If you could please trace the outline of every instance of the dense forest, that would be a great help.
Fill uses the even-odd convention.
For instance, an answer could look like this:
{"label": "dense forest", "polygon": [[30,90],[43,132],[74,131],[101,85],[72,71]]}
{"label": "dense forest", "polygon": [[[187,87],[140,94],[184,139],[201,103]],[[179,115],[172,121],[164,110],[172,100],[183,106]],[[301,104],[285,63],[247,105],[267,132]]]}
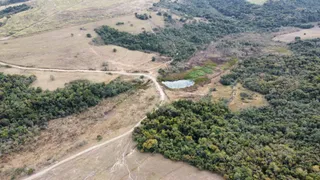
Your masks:
{"label": "dense forest", "polygon": [[223,37],[225,35],[232,33],[237,33],[241,31],[233,21],[222,18],[218,20],[209,24],[205,23],[186,24],[181,28],[166,28],[156,33],[151,33],[145,32],[137,35],[133,35],[129,33],[121,32],[117,30],[107,26],[103,26],[95,30],[100,36],[105,44],[112,44],[120,46],[127,48],[131,50],[150,51],[157,52],[163,55],[169,56],[174,58],[174,60],[179,61],[187,59],[191,57],[195,53],[197,49],[201,48],[205,44],[207,44],[213,40]]}
{"label": "dense forest", "polygon": [[27,4],[23,4],[21,5],[15,6],[11,6],[4,9],[0,11],[0,19],[4,17],[19,13],[20,12],[26,11],[26,10],[30,9],[30,6],[26,5]]}
{"label": "dense forest", "polygon": [[101,83],[93,84],[84,80],[77,81],[67,84],[65,88],[52,91],[44,91],[40,88],[34,88],[29,86],[36,80],[35,76],[3,75],[5,74],[0,73],[0,154],[7,153],[17,149],[22,144],[28,141],[30,137],[37,133],[39,128],[45,127],[48,121],[57,118],[63,117],[80,112],[88,108],[96,105],[104,98],[112,97],[129,90],[134,87],[133,83],[116,80],[109,84]]}
{"label": "dense forest", "polygon": [[201,169],[209,170],[223,175],[228,179],[296,179],[315,180],[320,179],[320,115],[320,59],[318,55],[320,48],[320,39],[315,40],[299,41],[289,45],[295,55],[289,56],[281,56],[269,55],[261,57],[249,58],[239,63],[238,67],[232,70],[231,74],[222,77],[221,82],[228,85],[237,83],[241,83],[249,89],[264,94],[270,105],[266,107],[249,109],[234,113],[230,112],[224,103],[212,103],[209,99],[198,102],[184,101],[179,101],[161,108],[153,113],[148,114],[148,119],[142,122],[142,126],[134,130],[134,138],[138,143],[138,148],[144,152],[154,152],[162,154],[169,159],[185,161]]}
{"label": "dense forest", "polygon": [[250,3],[245,0],[195,0],[185,1],[182,3],[173,3],[168,0],[162,0],[154,6],[156,6],[168,8],[176,12],[180,12],[188,16],[195,17],[203,17],[213,22],[215,16],[224,16],[238,20],[240,25],[246,25],[250,29],[270,29],[285,26],[300,26],[306,23],[320,21],[320,1],[316,0],[270,0],[262,5],[258,5]]}

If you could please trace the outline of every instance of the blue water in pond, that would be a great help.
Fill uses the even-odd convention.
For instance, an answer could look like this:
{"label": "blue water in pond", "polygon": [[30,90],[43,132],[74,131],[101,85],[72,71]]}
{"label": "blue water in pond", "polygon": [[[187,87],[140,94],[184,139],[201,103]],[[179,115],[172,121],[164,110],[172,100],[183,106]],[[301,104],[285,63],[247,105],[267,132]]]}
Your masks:
{"label": "blue water in pond", "polygon": [[190,80],[179,80],[177,81],[163,81],[162,84],[163,84],[167,87],[171,89],[181,89],[193,86],[195,83],[194,81]]}

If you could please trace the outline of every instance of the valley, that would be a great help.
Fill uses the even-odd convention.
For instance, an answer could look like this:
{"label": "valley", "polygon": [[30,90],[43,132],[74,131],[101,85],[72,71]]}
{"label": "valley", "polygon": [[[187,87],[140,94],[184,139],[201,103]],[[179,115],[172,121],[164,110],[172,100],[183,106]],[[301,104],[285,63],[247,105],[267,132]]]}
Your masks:
{"label": "valley", "polygon": [[[289,2],[285,0],[274,1],[260,0],[193,0],[188,1],[156,0],[50,0],[32,0],[0,6],[3,15],[0,20],[0,179],[40,180],[45,179],[86,179],[135,180],[146,179],[185,180],[204,179],[211,180],[234,179],[294,179],[316,180],[320,177],[319,150],[319,76],[319,21],[320,3],[312,0]],[[22,5],[27,9],[14,11],[9,8]]]}

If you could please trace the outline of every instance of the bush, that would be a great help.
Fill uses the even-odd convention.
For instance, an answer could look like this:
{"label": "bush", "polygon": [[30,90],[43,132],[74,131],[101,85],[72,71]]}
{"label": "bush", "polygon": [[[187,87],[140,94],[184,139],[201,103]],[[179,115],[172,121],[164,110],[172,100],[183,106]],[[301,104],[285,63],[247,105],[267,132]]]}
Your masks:
{"label": "bush", "polygon": [[100,141],[104,138],[100,135],[97,135],[97,139],[96,137],[97,141]]}
{"label": "bush", "polygon": [[124,25],[124,22],[117,22],[116,24],[117,26]]}
{"label": "bush", "polygon": [[35,169],[31,168],[30,167],[27,171],[27,175],[30,175],[34,173]]}
{"label": "bush", "polygon": [[92,38],[92,36],[89,32],[88,34],[86,34],[87,39],[88,38]]}

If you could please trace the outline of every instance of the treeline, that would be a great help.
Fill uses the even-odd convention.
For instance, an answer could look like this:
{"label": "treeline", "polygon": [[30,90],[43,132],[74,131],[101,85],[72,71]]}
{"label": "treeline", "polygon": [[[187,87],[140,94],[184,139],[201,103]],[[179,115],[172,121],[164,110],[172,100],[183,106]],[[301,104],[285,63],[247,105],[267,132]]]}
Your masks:
{"label": "treeline", "polygon": [[0,73],[0,154],[8,153],[20,147],[19,145],[23,144],[38,131],[39,128],[45,127],[48,121],[54,119],[63,117],[86,110],[89,107],[95,106],[104,98],[112,97],[129,90],[129,89],[133,88],[133,84],[128,82],[124,82],[117,80],[110,83],[111,84],[99,83],[93,84],[88,81],[82,80],[77,81],[67,84],[65,88],[52,91],[44,91],[40,88],[33,88],[29,86],[36,80],[35,76],[3,75],[5,74]]}
{"label": "treeline", "polygon": [[299,41],[289,44],[291,49],[292,50],[301,54],[305,56],[316,56],[320,57],[320,40],[318,37],[317,39],[313,39],[301,41]]}
{"label": "treeline", "polygon": [[[134,138],[138,143],[138,148],[144,152],[155,152],[163,154],[166,158],[185,161],[201,169],[206,169],[223,175],[228,179],[296,179],[313,180],[320,179],[320,115],[320,59],[318,55],[320,39],[316,40],[300,41],[290,45],[295,54],[291,56],[276,56],[272,55],[247,59],[242,62],[228,75],[223,77],[222,82],[227,80],[230,84],[241,83],[247,88],[264,94],[270,105],[266,107],[250,109],[236,113],[232,113],[221,103],[181,101],[176,102],[160,109],[148,115],[148,119],[142,122],[142,126],[134,130]],[[310,42],[308,53],[304,54],[303,50],[295,51]]]}
{"label": "treeline", "polygon": [[164,0],[154,5],[169,8],[182,13],[196,17],[202,17],[209,20],[218,15],[222,15],[238,20],[241,24],[253,29],[271,29],[283,26],[296,26],[306,28],[310,28],[313,27],[304,23],[315,22],[320,21],[320,1],[314,0],[301,0],[297,1],[287,0],[276,0],[278,1],[270,0],[262,5],[258,5],[250,3],[246,0],[191,0],[187,2],[179,3],[173,3],[168,0]]}
{"label": "treeline", "polygon": [[[181,61],[190,58],[197,50],[202,48],[209,43],[214,40],[229,34],[250,31],[268,31],[283,26],[295,26],[305,28],[312,28],[311,22],[320,21],[320,1],[314,0],[293,1],[289,0],[269,1],[262,6],[249,3],[245,0],[195,0],[185,1],[182,3],[174,2],[167,0],[163,0],[153,5],[158,8],[167,8],[181,16],[182,27],[174,25],[175,20],[171,19],[171,24],[168,28],[159,29],[154,33],[150,33],[144,32],[137,35],[121,32],[106,26],[96,29],[96,31],[103,40],[105,44],[112,44],[124,47],[133,50],[158,52],[163,55],[172,57],[176,61]],[[206,19],[208,22],[201,22],[185,23],[187,19],[192,20],[193,17],[200,17]]]}
{"label": "treeline", "polygon": [[26,5],[27,4],[23,4],[21,5],[15,6],[11,6],[4,9],[0,11],[0,19],[4,17],[19,13],[20,12],[26,11],[26,10],[30,9],[30,6]]}
{"label": "treeline", "polygon": [[1,1],[0,2],[0,6],[8,5],[17,3],[26,2],[30,0],[3,0]]}
{"label": "treeline", "polygon": [[163,29],[159,32],[153,33],[144,32],[137,35],[133,35],[125,32],[121,32],[117,30],[107,26],[103,26],[94,30],[100,35],[105,45],[106,44],[111,44],[121,46],[127,48],[131,50],[148,51],[158,52],[162,55],[173,57],[175,61],[179,61],[187,59],[191,57],[197,50],[210,42],[215,39],[231,33],[237,33],[242,31],[233,21],[224,19],[223,18],[219,19],[217,17],[217,22],[207,23],[186,24],[181,28],[167,28]]}

